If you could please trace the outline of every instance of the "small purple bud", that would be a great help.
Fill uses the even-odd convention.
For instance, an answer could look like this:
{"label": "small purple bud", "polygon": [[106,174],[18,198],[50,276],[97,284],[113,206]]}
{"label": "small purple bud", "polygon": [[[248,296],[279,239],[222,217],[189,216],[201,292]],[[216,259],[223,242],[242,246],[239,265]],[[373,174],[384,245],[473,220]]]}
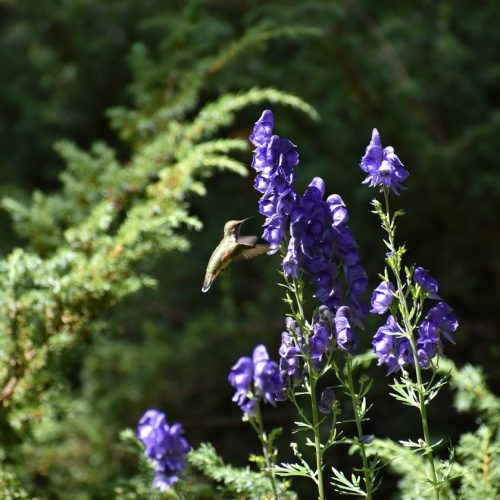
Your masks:
{"label": "small purple bud", "polygon": [[359,440],[363,444],[368,444],[372,443],[375,437],[374,435],[362,435]]}

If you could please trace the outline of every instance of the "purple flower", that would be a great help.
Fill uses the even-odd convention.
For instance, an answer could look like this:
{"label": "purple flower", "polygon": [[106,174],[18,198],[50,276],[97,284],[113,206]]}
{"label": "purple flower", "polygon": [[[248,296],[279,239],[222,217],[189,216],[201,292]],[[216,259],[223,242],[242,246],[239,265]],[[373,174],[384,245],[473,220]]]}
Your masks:
{"label": "purple flower", "polygon": [[330,329],[329,325],[321,321],[316,321],[313,326],[313,334],[309,340],[309,351],[312,362],[316,369],[319,369],[320,363],[323,356],[331,347],[331,342]]}
{"label": "purple flower", "polygon": [[371,300],[372,309],[370,311],[371,313],[380,314],[384,314],[388,309],[393,300],[395,291],[393,286],[390,282],[382,281],[379,285],[374,291]]}
{"label": "purple flower", "polygon": [[229,375],[228,379],[231,385],[237,389],[232,399],[235,402],[240,406],[244,404],[248,397],[253,379],[253,375],[254,365],[252,359],[248,357],[241,357],[233,367]]}
{"label": "purple flower", "polygon": [[318,407],[320,412],[325,414],[329,414],[332,410],[333,403],[335,402],[335,391],[331,388],[325,388],[321,395],[320,402]]}
{"label": "purple flower", "polygon": [[378,358],[378,365],[385,364],[389,367],[388,374],[398,371],[406,364],[413,364],[413,360],[410,341],[407,338],[401,337],[403,331],[392,315],[389,315],[385,324],[377,330],[372,342],[373,349]]}
{"label": "purple flower", "polygon": [[297,196],[291,215],[290,237],[287,253],[283,262],[283,269],[286,276],[297,276],[299,268],[310,276],[310,280],[316,289],[315,297],[323,305],[334,311],[341,306],[344,296],[344,290],[339,278],[339,266],[343,271],[347,290],[346,299],[356,322],[361,324],[366,316],[366,308],[361,297],[367,288],[367,275],[359,264],[360,258],[358,247],[346,222],[348,218],[347,210],[340,196],[332,195],[324,201],[325,184],[321,178],[316,177],[310,183],[303,196]]}
{"label": "purple flower", "polygon": [[271,405],[275,406],[277,400],[281,400],[286,399],[286,388],[282,379],[278,364],[276,362],[269,360],[269,356],[264,345],[259,345],[254,350],[253,356],[254,372],[254,380],[255,392],[258,397],[262,396],[263,400]]}
{"label": "purple flower", "polygon": [[442,345],[441,336],[443,336],[452,343],[455,343],[452,334],[458,327],[458,322],[456,316],[450,306],[444,302],[440,302],[432,308],[431,308],[419,327],[419,336],[417,342],[417,352],[419,359],[419,365],[423,368],[428,368],[435,355],[442,350]]}
{"label": "purple flower", "polygon": [[302,378],[302,368],[301,368],[304,345],[303,338],[300,329],[296,323],[292,318],[286,317],[287,331],[282,333],[282,342],[279,350],[280,358],[280,370],[285,372],[293,384],[300,382]]}
{"label": "purple flower", "polygon": [[[264,110],[260,118],[256,123],[252,133],[249,138],[252,144],[257,147],[262,147],[267,145],[272,134],[273,129],[274,125],[274,117],[272,111],[268,110]],[[263,168],[258,168],[254,167],[254,168],[259,171]]]}
{"label": "purple flower", "polygon": [[421,267],[417,267],[414,272],[413,279],[415,283],[421,286],[423,290],[429,293],[429,298],[439,300],[440,298],[438,294],[437,294],[439,286],[438,281],[430,275],[428,271]]}
{"label": "purple flower", "polygon": [[167,425],[165,414],[151,408],[144,414],[139,423],[137,429],[137,433],[138,437],[142,442],[145,448],[145,455],[150,459],[154,466],[155,472],[155,476],[152,487],[164,491],[179,479],[179,475],[186,468],[185,459],[185,455],[190,451],[191,447],[187,441],[183,436],[183,430],[180,424]]}
{"label": "purple flower", "polygon": [[283,373],[276,362],[270,360],[266,349],[264,345],[258,345],[254,350],[252,358],[246,357],[241,357],[233,367],[228,377],[229,382],[236,390],[232,400],[236,402],[243,411],[244,415],[249,416],[253,415],[257,403],[262,399],[266,402],[275,405],[276,401],[286,399],[286,388],[285,379],[286,373]]}
{"label": "purple flower", "polygon": [[257,172],[254,186],[256,190],[263,194],[259,202],[259,212],[266,217],[263,238],[270,243],[270,255],[277,251],[284,236],[290,214],[293,208],[296,195],[292,187],[295,174],[294,169],[298,162],[298,154],[293,144],[287,139],[283,139],[276,135],[272,135],[274,120],[272,111],[265,110],[255,125],[250,140],[255,147],[252,165]]}
{"label": "purple flower", "polygon": [[341,197],[337,194],[333,194],[328,197],[326,201],[331,215],[332,224],[336,227],[343,224],[348,221],[349,215],[346,207]]}
{"label": "purple flower", "polygon": [[439,302],[437,305],[430,309],[426,317],[419,328],[419,333],[427,337],[436,338],[442,335],[448,340],[453,343],[455,343],[451,335],[458,328],[458,322],[456,316],[450,306],[444,302]]}
{"label": "purple flower", "polygon": [[[289,237],[287,251],[282,263],[283,271],[286,277],[298,278],[300,270],[308,275],[316,289],[315,296],[319,302],[334,311],[340,307],[344,298],[351,309],[353,320],[361,326],[367,314],[367,308],[362,297],[367,287],[366,273],[359,264],[360,258],[358,247],[347,224],[348,212],[342,198],[336,194],[331,195],[324,201],[325,183],[320,177],[314,177],[302,197],[294,192],[295,167],[298,163],[298,154],[294,145],[288,140],[273,134],[274,119],[271,110],[265,110],[255,125],[250,140],[255,147],[252,165],[257,173],[254,186],[263,195],[259,201],[259,212],[266,217],[263,238],[270,243],[270,255],[277,251],[287,232]],[[313,343],[315,352],[322,350],[321,337],[316,337]],[[345,282],[344,288],[339,271],[343,271]]]}
{"label": "purple flower", "polygon": [[379,186],[385,186],[397,194],[400,189],[404,189],[402,182],[410,175],[395,153],[393,148],[389,146],[384,148],[382,146],[379,134],[377,129],[373,129],[371,140],[361,161],[360,168],[368,174],[363,183],[367,183],[370,187]]}
{"label": "purple flower", "polygon": [[298,274],[299,266],[295,238],[291,236],[289,243],[287,253],[283,260],[282,265],[284,273],[287,277],[291,276],[298,279]]}
{"label": "purple flower", "polygon": [[335,327],[337,344],[341,350],[346,352],[355,353],[359,343],[350,322],[350,308],[347,306],[341,306],[337,311],[335,315]]}

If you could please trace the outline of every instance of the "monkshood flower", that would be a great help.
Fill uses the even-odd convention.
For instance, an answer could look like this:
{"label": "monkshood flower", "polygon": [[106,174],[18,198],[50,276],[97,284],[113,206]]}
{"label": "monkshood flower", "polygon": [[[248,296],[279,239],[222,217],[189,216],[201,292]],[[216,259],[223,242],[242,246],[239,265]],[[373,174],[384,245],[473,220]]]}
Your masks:
{"label": "monkshood flower", "polygon": [[145,454],[149,460],[153,463],[155,471],[155,477],[151,487],[164,491],[171,487],[179,478],[180,474],[186,467],[185,458],[186,454],[190,451],[191,447],[187,441],[183,436],[183,429],[179,423],[168,425],[165,414],[154,409],[150,409],[144,414],[139,423],[137,429],[137,433],[138,437],[142,442],[145,448]]}
{"label": "monkshood flower", "polygon": [[451,335],[458,327],[458,322],[456,316],[450,306],[444,302],[440,302],[432,308],[431,308],[419,327],[419,336],[417,342],[417,352],[419,360],[419,365],[423,368],[429,368],[431,361],[437,353],[442,351],[442,346],[441,335],[451,342],[455,343]]}
{"label": "monkshood flower", "polygon": [[254,188],[262,194],[259,204],[259,212],[266,217],[263,238],[270,243],[270,255],[277,251],[289,228],[287,252],[282,264],[285,276],[297,278],[300,270],[311,276],[311,281],[316,287],[316,297],[320,303],[335,311],[343,302],[344,290],[338,278],[338,264],[344,272],[347,304],[351,307],[353,319],[360,325],[366,316],[368,309],[361,297],[367,287],[367,275],[359,264],[360,258],[358,247],[347,224],[348,216],[347,209],[340,195],[331,195],[324,201],[325,184],[319,176],[313,179],[303,196],[298,196],[292,186],[295,175],[294,170],[298,162],[298,154],[293,144],[288,140],[272,134],[274,123],[273,113],[269,110],[265,110],[255,125],[250,140],[255,147],[252,166],[257,172]]}
{"label": "monkshood flower", "polygon": [[389,315],[385,324],[378,329],[372,341],[373,350],[378,357],[378,365],[386,364],[388,368],[388,374],[398,371],[406,364],[413,364],[413,359],[410,342],[407,338],[401,337],[403,331],[401,327],[396,321],[392,315]]}
{"label": "monkshood flower", "polygon": [[272,134],[274,123],[273,111],[265,110],[255,125],[249,139],[255,147],[252,166],[257,172],[254,188],[262,194],[259,204],[259,212],[266,217],[263,238],[270,243],[270,255],[277,251],[284,236],[290,214],[294,205],[296,195],[292,187],[295,174],[294,169],[298,162],[298,154],[293,144],[288,140]]}
{"label": "monkshood flower", "polygon": [[283,269],[286,277],[297,277],[299,268],[310,276],[310,282],[316,286],[315,296],[319,302],[334,311],[341,306],[344,296],[344,290],[339,280],[339,269],[343,269],[347,291],[346,298],[353,311],[353,315],[360,323],[366,315],[367,308],[361,297],[367,286],[367,276],[359,263],[360,259],[359,249],[346,222],[348,218],[348,213],[344,203],[339,195],[331,195],[324,201],[325,184],[321,178],[316,177],[310,183],[303,196],[296,196],[295,203],[291,216],[290,235],[286,256],[283,261]]}
{"label": "monkshood flower", "polygon": [[368,174],[363,183],[367,183],[370,187],[379,186],[385,186],[397,194],[400,189],[404,189],[402,182],[410,175],[394,152],[394,148],[390,146],[383,148],[381,142],[378,130],[375,128],[372,132],[372,137],[360,164],[360,168]]}
{"label": "monkshood flower", "polygon": [[393,285],[389,282],[383,281],[379,285],[374,291],[371,300],[372,309],[370,311],[371,313],[380,314],[384,314],[388,309],[394,298],[395,289]]}
{"label": "monkshood flower", "polygon": [[321,413],[328,414],[332,411],[332,406],[336,399],[334,390],[331,388],[325,388],[322,393],[320,398],[320,402],[318,408]]}
{"label": "monkshood flower", "polygon": [[300,328],[293,318],[287,317],[286,319],[287,331],[282,333],[282,342],[279,349],[280,358],[280,370],[286,372],[293,386],[302,380],[302,361],[304,350],[304,340]]}
{"label": "monkshood flower", "polygon": [[356,352],[359,342],[357,336],[355,335],[354,330],[351,325],[350,314],[350,308],[347,306],[341,306],[337,311],[335,315],[335,327],[337,344],[342,351],[353,354]]}
{"label": "monkshood flower", "polygon": [[318,370],[323,356],[323,355],[332,349],[332,343],[331,328],[329,324],[319,319],[313,323],[313,334],[309,339],[309,352],[313,366]]}
{"label": "monkshood flower", "polygon": [[254,349],[252,358],[248,357],[241,357],[233,367],[228,377],[229,382],[236,390],[232,400],[238,404],[246,416],[252,416],[259,401],[262,399],[266,402],[275,406],[276,401],[281,401],[286,399],[286,373],[281,371],[277,363],[270,360],[266,349],[264,345],[259,345]]}
{"label": "monkshood flower", "polygon": [[429,271],[421,267],[417,267],[414,271],[413,279],[415,283],[420,285],[424,291],[429,292],[429,298],[434,299],[440,300],[439,294],[437,294],[439,287],[438,281],[429,274]]}

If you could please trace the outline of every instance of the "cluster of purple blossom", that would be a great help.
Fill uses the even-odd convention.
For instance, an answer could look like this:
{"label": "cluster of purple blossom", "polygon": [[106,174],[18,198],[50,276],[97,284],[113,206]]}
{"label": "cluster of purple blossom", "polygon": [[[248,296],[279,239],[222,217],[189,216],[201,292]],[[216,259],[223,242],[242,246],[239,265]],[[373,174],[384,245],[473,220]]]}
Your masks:
{"label": "cluster of purple blossom", "polygon": [[378,130],[375,128],[372,132],[371,140],[361,161],[360,166],[363,171],[368,174],[363,183],[368,184],[372,187],[377,186],[384,186],[390,189],[397,195],[400,189],[404,189],[402,183],[409,175],[408,171],[406,170],[391,146],[383,148]]}
{"label": "cluster of purple blossom", "polygon": [[256,124],[249,139],[256,148],[253,157],[252,166],[257,172],[254,188],[262,194],[259,204],[259,212],[266,217],[264,234],[263,238],[270,243],[270,254],[275,253],[279,248],[280,243],[285,235],[288,219],[295,203],[296,195],[292,186],[295,176],[294,169],[298,162],[298,154],[292,142],[272,134],[275,119],[271,110],[265,110]]}
{"label": "cluster of purple blossom", "polygon": [[[282,333],[282,342],[279,349],[280,359],[280,365],[270,359],[265,346],[259,345],[255,348],[252,357],[241,357],[232,368],[228,378],[229,382],[236,390],[233,399],[240,407],[246,416],[253,416],[260,401],[275,405],[276,401],[283,401],[287,399],[287,387],[300,383],[303,378],[303,361],[305,354],[309,356],[314,367],[318,370],[324,356],[337,344],[342,351],[353,352],[357,346],[357,340],[351,327],[349,316],[349,308],[345,306],[340,307],[334,317],[329,307],[322,306],[318,309],[312,328],[312,333],[307,342],[300,328],[292,317],[287,317],[286,322],[287,330]],[[331,395],[327,393],[320,409],[327,407]]]}
{"label": "cluster of purple blossom", "polygon": [[257,406],[261,400],[274,406],[277,401],[286,400],[287,397],[286,392],[287,388],[286,373],[279,368],[278,364],[270,359],[265,345],[257,345],[254,350],[252,358],[246,356],[240,358],[232,368],[228,378],[230,383],[236,390],[232,400],[238,404],[246,416],[254,416],[257,409]]}
{"label": "cluster of purple blossom", "polygon": [[[372,137],[360,164],[361,169],[368,174],[363,182],[373,186],[384,186],[397,194],[399,190],[403,188],[402,183],[409,175],[391,146],[383,148],[377,129],[373,129]],[[429,368],[434,357],[442,351],[442,345],[441,336],[453,342],[451,335],[458,327],[458,321],[453,311],[447,303],[441,301],[431,308],[419,327],[416,346],[417,350],[418,363],[421,368]],[[385,324],[377,330],[372,343],[374,351],[379,358],[378,364],[386,364],[389,368],[388,373],[396,372],[404,365],[414,365],[414,359],[410,340],[404,335],[404,331],[391,313]],[[371,300],[372,308],[370,312],[377,314],[383,314],[388,311],[396,293],[394,287],[389,281],[382,281],[374,291]],[[424,268],[416,267],[413,277],[414,284],[419,286],[425,293],[427,299],[440,300],[438,293],[438,282]]]}
{"label": "cluster of purple blossom", "polygon": [[292,386],[302,380],[303,375],[302,371],[303,359],[305,355],[309,355],[312,363],[316,370],[320,368],[323,356],[332,351],[336,344],[344,352],[355,352],[358,345],[358,340],[354,333],[351,323],[349,307],[345,306],[339,307],[334,316],[328,306],[320,306],[317,312],[311,329],[312,333],[306,342],[301,330],[294,319],[290,317],[286,317],[286,331],[282,332],[281,345],[279,349],[280,358],[280,370],[286,374]]}
{"label": "cluster of purple blossom", "polygon": [[150,408],[143,416],[138,424],[137,433],[138,437],[142,442],[145,448],[145,455],[150,459],[154,466],[155,472],[155,477],[153,481],[152,487],[165,492],[174,483],[179,479],[179,475],[186,468],[185,455],[190,451],[191,447],[187,441],[183,436],[183,430],[181,425],[177,423],[170,425],[166,422],[166,414]]}
{"label": "cluster of purple blossom", "polygon": [[272,134],[274,121],[272,111],[266,109],[256,123],[249,140],[256,146],[252,166],[257,172],[255,188],[263,194],[259,202],[260,213],[266,216],[265,229],[263,236],[270,244],[272,253],[276,252],[282,242],[286,240],[288,226],[289,230],[287,249],[282,265],[286,277],[298,277],[300,270],[308,274],[316,289],[315,295],[320,303],[335,311],[342,305],[344,294],[339,278],[339,267],[343,270],[347,290],[346,299],[354,319],[361,324],[366,316],[367,308],[361,297],[367,287],[367,276],[360,264],[360,256],[358,247],[347,224],[348,216],[347,209],[341,197],[335,194],[324,200],[325,186],[324,181],[318,177],[314,178],[302,196],[298,195],[293,189],[294,169],[298,162],[298,155],[293,144],[288,140]]}
{"label": "cluster of purple blossom", "polygon": [[[454,343],[451,334],[458,328],[458,321],[453,311],[447,303],[441,301],[431,308],[418,328],[417,349],[418,364],[422,368],[429,368],[434,357],[442,351],[441,336]],[[372,343],[374,351],[379,358],[378,365],[385,364],[389,367],[388,373],[399,371],[403,365],[414,365],[414,360],[410,340],[404,336],[404,331],[392,314],[387,317],[386,323],[377,330]],[[384,281],[374,291],[371,301],[372,306],[371,313],[383,314],[388,311],[394,298],[395,291],[393,285],[389,282]],[[413,279],[415,285],[419,285],[429,299],[440,300],[437,280],[431,276],[427,270],[417,266],[414,272]]]}

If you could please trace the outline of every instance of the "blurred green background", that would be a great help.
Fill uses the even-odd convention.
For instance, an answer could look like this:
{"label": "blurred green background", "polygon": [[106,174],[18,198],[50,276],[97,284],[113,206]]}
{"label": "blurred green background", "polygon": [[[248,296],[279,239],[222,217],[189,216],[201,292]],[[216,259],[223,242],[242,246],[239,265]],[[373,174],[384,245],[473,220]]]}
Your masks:
{"label": "blurred green background", "polygon": [[[0,194],[28,198],[33,190],[56,192],[64,165],[52,147],[55,141],[69,138],[85,150],[96,140],[109,142],[126,161],[131,147],[111,129],[108,109],[124,106],[150,113],[190,83],[189,76],[199,63],[232,43],[254,26],[275,28],[306,26],[303,35],[275,37],[255,44],[235,55],[228,63],[205,72],[199,90],[199,106],[226,92],[268,85],[300,96],[319,111],[322,121],[315,123],[294,109],[275,107],[276,133],[295,142],[302,158],[297,171],[299,192],[317,174],[325,179],[328,192],[341,194],[350,211],[352,227],[374,288],[384,255],[380,228],[369,207],[376,192],[361,185],[363,174],[357,166],[375,126],[379,129],[384,145],[392,145],[411,174],[405,190],[394,203],[406,212],[398,233],[409,249],[409,260],[428,269],[441,283],[440,293],[455,309],[460,322],[456,346],[446,345],[446,354],[459,364],[482,364],[494,389],[500,382],[500,345],[498,341],[500,282],[500,166],[500,4],[489,0],[476,7],[465,1],[278,1],[51,0],[19,1],[0,0]],[[37,446],[27,446],[26,483],[41,496],[68,498],[103,498],[115,482],[136,472],[136,464],[118,444],[118,432],[128,426],[133,428],[144,411],[152,406],[165,411],[171,421],[181,421],[192,444],[210,440],[227,461],[242,465],[259,446],[249,427],[242,423],[226,377],[233,363],[262,341],[275,353],[285,321],[280,288],[276,287],[279,257],[262,258],[236,265],[205,294],[200,292],[205,266],[226,220],[256,215],[258,195],[253,189],[253,175],[243,178],[224,172],[209,179],[207,196],[190,200],[192,213],[203,221],[203,230],[188,235],[193,245],[188,253],[169,253],[141,263],[141,268],[159,280],[156,288],[142,290],[107,312],[107,327],[87,340],[65,360],[66,385],[60,396],[58,417],[40,425]],[[370,371],[379,381],[372,396],[375,404],[368,432],[403,439],[413,416],[388,399],[384,368]],[[432,430],[438,436],[456,437],[474,425],[473,419],[456,415],[450,407],[450,394],[442,394],[431,410]],[[227,136],[247,138],[263,107],[250,107],[238,115],[237,123],[227,130]],[[24,242],[3,213],[0,248],[5,255]],[[267,413],[270,422],[287,426],[293,417],[292,407],[285,404]],[[361,343],[367,349],[378,318],[372,319]],[[258,235],[262,220],[257,216],[244,229]],[[388,478],[379,497],[390,494],[394,484]],[[239,158],[250,166],[250,149]]]}

